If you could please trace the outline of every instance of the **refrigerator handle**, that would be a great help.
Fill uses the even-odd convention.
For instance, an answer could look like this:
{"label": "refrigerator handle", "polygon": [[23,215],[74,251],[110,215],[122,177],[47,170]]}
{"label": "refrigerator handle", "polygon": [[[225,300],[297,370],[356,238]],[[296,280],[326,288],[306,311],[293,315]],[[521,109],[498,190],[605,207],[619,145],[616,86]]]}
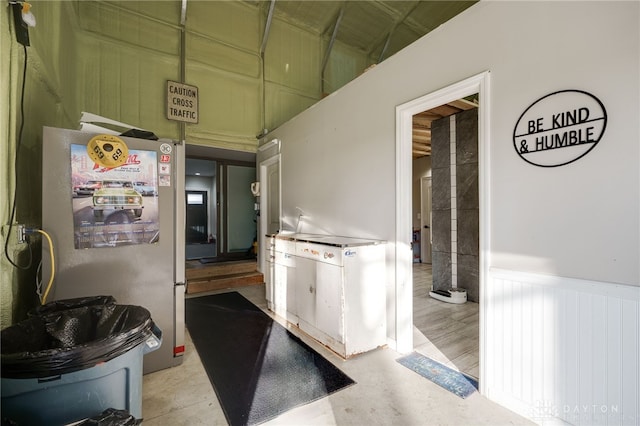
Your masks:
{"label": "refrigerator handle", "polygon": [[174,188],[174,195],[175,201],[174,205],[175,213],[174,240],[175,254],[174,258],[175,264],[175,283],[186,284],[185,271],[185,261],[186,257],[185,246],[186,212],[185,189],[185,147],[183,143],[176,142],[174,146],[175,152],[174,156],[173,179],[175,183]]}
{"label": "refrigerator handle", "polygon": [[178,283],[174,286],[175,296],[175,325],[174,348],[174,357],[176,357],[184,355],[185,349],[185,287],[184,283]]}
{"label": "refrigerator handle", "polygon": [[185,248],[186,211],[185,194],[185,147],[184,143],[179,141],[174,143],[175,155],[174,153],[173,181],[175,182],[174,189],[174,195],[175,201],[174,206],[175,212],[174,241],[175,253],[174,257],[175,267],[174,287],[175,325],[174,357],[183,356],[185,349],[185,297],[186,287],[185,264],[186,255]]}

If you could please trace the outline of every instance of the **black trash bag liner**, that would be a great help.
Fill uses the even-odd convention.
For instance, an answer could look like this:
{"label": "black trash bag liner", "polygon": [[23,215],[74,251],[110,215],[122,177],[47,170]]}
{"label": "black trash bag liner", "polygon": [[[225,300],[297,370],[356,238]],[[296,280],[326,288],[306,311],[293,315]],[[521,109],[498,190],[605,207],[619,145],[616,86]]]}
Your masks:
{"label": "black trash bag liner", "polygon": [[108,408],[101,413],[100,415],[92,417],[82,422],[77,424],[77,426],[134,426],[142,423],[142,419],[137,419],[131,415],[127,410],[119,410],[112,408]]}
{"label": "black trash bag liner", "polygon": [[76,308],[88,306],[116,304],[116,299],[112,296],[106,296],[94,296],[84,297],[54,301],[48,303],[37,307],[28,313],[29,317],[42,315],[48,313],[61,311]]}
{"label": "black trash bag liner", "polygon": [[[127,352],[145,341],[151,335],[154,325],[148,310],[140,306],[120,305],[114,303],[96,304],[65,309],[64,302],[51,302],[56,305],[57,309],[45,305],[42,309],[42,314],[33,316],[1,331],[0,340],[1,377],[19,379],[50,377],[69,373],[93,367],[97,364],[109,361]],[[77,301],[71,304],[77,307]]]}

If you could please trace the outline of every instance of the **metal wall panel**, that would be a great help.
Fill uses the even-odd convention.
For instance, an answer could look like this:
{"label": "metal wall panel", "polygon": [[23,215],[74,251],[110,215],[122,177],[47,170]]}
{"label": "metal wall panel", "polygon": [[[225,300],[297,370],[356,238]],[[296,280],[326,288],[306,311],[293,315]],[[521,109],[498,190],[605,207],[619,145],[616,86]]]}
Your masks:
{"label": "metal wall panel", "polygon": [[256,52],[246,51],[205,36],[192,33],[187,34],[187,44],[186,53],[188,62],[202,64],[215,70],[220,70],[229,72],[256,79],[260,78],[261,72],[260,57]]}
{"label": "metal wall panel", "polygon": [[152,131],[160,137],[177,139],[179,135],[177,122],[166,119],[166,80],[178,81],[179,65],[178,58],[170,55],[159,55],[155,52],[120,43],[114,40],[87,37],[79,40],[77,47],[78,78],[75,82],[75,93],[81,110],[135,125]]}
{"label": "metal wall panel", "polygon": [[276,128],[298,113],[303,111],[317,102],[317,98],[289,90],[287,87],[275,84],[266,83],[265,87],[266,95],[266,102],[265,109],[267,110],[265,128],[272,129]]}
{"label": "metal wall panel", "polygon": [[265,79],[272,83],[279,84],[315,97],[319,99],[320,95],[321,49],[322,44],[320,37],[300,28],[282,21],[275,21],[272,26],[267,47],[265,53]]}
{"label": "metal wall panel", "polygon": [[257,54],[260,46],[264,23],[259,9],[236,1],[188,1],[186,23],[188,31],[208,36],[241,50],[251,51]]}
{"label": "metal wall panel", "polygon": [[370,66],[373,60],[369,60],[365,54],[338,41],[336,41],[332,49],[325,71],[323,93],[332,93],[351,81],[358,76],[363,73],[363,70]]}
{"label": "metal wall panel", "polygon": [[[141,48],[172,55],[178,55],[180,47],[180,37],[178,23],[180,12],[179,8],[175,10],[175,15],[171,16],[166,10],[160,15],[168,14],[160,18],[152,18],[149,14],[153,9],[156,2],[122,2],[119,6],[105,2],[93,2],[77,1],[76,5],[77,15],[77,24],[81,30],[96,37],[103,37]],[[141,4],[144,8],[139,11],[131,8]]]}

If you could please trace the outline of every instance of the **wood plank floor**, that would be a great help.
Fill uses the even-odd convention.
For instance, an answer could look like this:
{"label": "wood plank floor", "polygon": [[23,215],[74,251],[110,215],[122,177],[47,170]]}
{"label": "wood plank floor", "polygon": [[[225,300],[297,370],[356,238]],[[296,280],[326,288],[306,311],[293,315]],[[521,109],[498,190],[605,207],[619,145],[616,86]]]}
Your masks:
{"label": "wood plank floor", "polygon": [[432,268],[431,264],[414,263],[413,271],[414,291],[413,303],[414,339],[415,350],[435,360],[476,378],[479,374],[479,304],[472,302],[458,305],[440,301],[429,296],[432,283]]}

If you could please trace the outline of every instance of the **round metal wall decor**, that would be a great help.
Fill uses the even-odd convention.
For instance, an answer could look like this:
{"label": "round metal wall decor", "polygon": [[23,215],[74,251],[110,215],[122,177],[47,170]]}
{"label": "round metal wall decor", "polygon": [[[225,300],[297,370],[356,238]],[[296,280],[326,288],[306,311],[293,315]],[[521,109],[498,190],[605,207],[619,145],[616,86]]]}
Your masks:
{"label": "round metal wall decor", "polygon": [[562,166],[573,162],[581,158],[591,151],[600,141],[606,128],[607,116],[603,103],[593,95],[587,92],[579,90],[562,90],[547,95],[537,100],[524,111],[515,125],[513,136],[514,147],[519,156],[525,161],[533,165],[543,167],[553,167]]}

